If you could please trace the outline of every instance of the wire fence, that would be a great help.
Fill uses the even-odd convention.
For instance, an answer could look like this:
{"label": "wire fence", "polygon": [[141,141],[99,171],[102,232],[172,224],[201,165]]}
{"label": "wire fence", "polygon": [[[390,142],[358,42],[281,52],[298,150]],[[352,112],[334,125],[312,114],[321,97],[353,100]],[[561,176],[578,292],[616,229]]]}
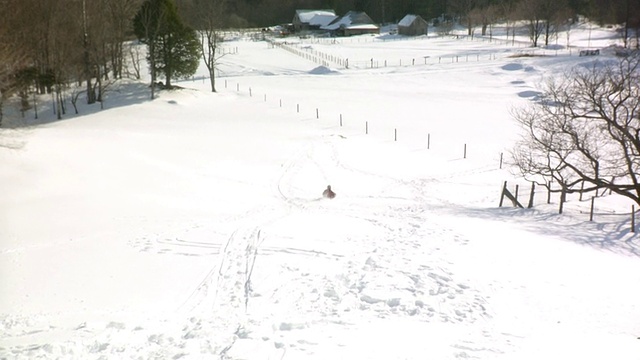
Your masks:
{"label": "wire fence", "polygon": [[[346,38],[305,38],[294,41],[271,38],[264,38],[271,46],[279,48],[323,66],[333,66],[344,69],[369,69],[391,67],[420,66],[438,64],[453,64],[473,62],[490,61],[498,58],[511,57],[576,55],[581,56],[586,52],[583,48],[553,46],[549,48],[531,47],[530,42],[519,41],[486,36],[446,35],[447,36],[431,37],[424,36],[414,37],[368,37]],[[462,41],[470,41],[485,42],[507,47],[503,50],[494,52],[478,52],[473,54],[429,55],[410,57],[400,57],[392,58],[388,56],[384,58],[374,55],[365,58],[353,59],[343,56],[328,53],[314,48],[312,44],[319,44],[328,46],[355,43],[369,43],[395,41],[430,41],[445,38]]]}

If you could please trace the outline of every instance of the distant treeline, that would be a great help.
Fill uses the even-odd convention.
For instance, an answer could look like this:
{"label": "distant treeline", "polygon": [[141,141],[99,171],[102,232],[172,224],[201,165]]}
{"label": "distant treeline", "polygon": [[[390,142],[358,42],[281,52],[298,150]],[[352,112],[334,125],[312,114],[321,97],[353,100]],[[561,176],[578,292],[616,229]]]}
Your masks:
{"label": "distant treeline", "polygon": [[[640,15],[640,0],[227,0],[228,8],[231,14],[253,26],[267,26],[291,22],[296,9],[333,9],[339,15],[351,10],[364,11],[375,21],[379,23],[393,23],[398,21],[407,14],[417,14],[428,20],[437,19],[461,19],[474,12],[486,11],[489,7],[494,12],[499,12],[506,16],[514,15],[518,8],[525,8],[538,7],[543,11],[547,9],[562,9],[561,14],[582,15],[594,20],[601,24],[618,24],[629,23],[633,27],[637,27]],[[189,3],[195,0],[179,0],[180,3]]]}

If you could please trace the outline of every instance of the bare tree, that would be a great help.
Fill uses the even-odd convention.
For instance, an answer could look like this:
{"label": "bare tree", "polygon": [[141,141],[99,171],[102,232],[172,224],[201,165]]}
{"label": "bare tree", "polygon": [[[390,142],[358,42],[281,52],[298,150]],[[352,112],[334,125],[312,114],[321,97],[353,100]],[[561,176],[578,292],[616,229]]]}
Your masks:
{"label": "bare tree", "polygon": [[86,8],[86,0],[82,0],[82,33],[83,55],[84,74],[87,88],[86,89],[87,103],[91,104],[95,103],[96,99],[95,91],[92,86],[92,80],[94,73],[91,68],[90,53],[90,44],[88,26],[88,18]]}
{"label": "bare tree", "polygon": [[494,38],[493,37],[493,26],[498,19],[499,9],[497,5],[490,5],[483,8],[481,13],[482,15],[482,35],[486,37],[488,31],[490,39]]}
{"label": "bare tree", "polygon": [[481,36],[487,36],[487,30],[489,30],[489,36],[492,37],[492,25],[496,19],[497,9],[495,5],[490,5],[485,2],[480,2],[466,15],[468,30],[469,35],[473,36],[474,29],[477,25],[481,25]]}
{"label": "bare tree", "polygon": [[538,47],[538,42],[546,27],[546,20],[544,14],[543,2],[548,0],[522,0],[518,5],[518,13],[522,19],[526,20],[530,38],[533,47]]}
{"label": "bare tree", "polygon": [[133,69],[133,72],[130,71],[128,66],[125,65],[124,68],[125,74],[128,76],[133,76],[134,79],[141,80],[141,56],[140,45],[133,43],[129,43],[127,46],[129,55],[130,63]]}
{"label": "bare tree", "polygon": [[623,4],[619,4],[624,6],[624,10],[620,11],[624,16],[624,28],[622,32],[623,41],[626,48],[631,48],[640,49],[640,44],[639,40],[640,36],[640,1],[636,0],[625,0]]}
{"label": "bare tree", "polygon": [[[565,35],[566,41],[566,47],[570,48],[571,33],[572,27],[574,23],[575,14],[571,8],[567,7],[562,10],[561,9],[555,17],[555,26],[560,30],[561,28]],[[558,43],[560,36],[561,31],[556,31],[555,35],[556,43]]]}
{"label": "bare tree", "polygon": [[136,33],[140,33],[141,35],[142,42],[148,44],[148,53],[149,65],[151,76],[151,99],[155,99],[155,91],[157,71],[156,70],[156,59],[153,55],[156,51],[156,40],[159,35],[160,30],[164,25],[166,15],[167,17],[165,7],[153,6],[149,3],[145,2],[136,15],[135,20]]}
{"label": "bare tree", "polygon": [[562,24],[567,13],[568,6],[566,0],[542,0],[540,4],[541,8],[541,14],[544,21],[544,37],[545,45],[549,45],[549,41],[552,36],[558,33],[561,24]]}
{"label": "bare tree", "polygon": [[[13,83],[13,75],[20,69],[26,65],[27,56],[20,44],[19,40],[18,33],[12,31],[12,23],[3,19],[0,23],[0,116],[0,126],[2,126],[3,114],[3,106],[4,102],[15,90]],[[19,1],[13,0],[0,0],[0,7],[14,14],[20,12]]]}
{"label": "bare tree", "polygon": [[478,19],[476,17],[472,16],[471,12],[476,4],[477,0],[450,0],[451,9],[456,15],[463,19],[464,19],[467,30],[469,36],[473,36],[473,29],[478,23],[474,22]]}
{"label": "bare tree", "polygon": [[513,116],[525,131],[522,139],[512,151],[513,162],[525,178],[544,186],[552,180],[560,184],[561,189],[569,193],[581,191],[580,187],[584,184],[584,191],[596,191],[604,189],[626,197],[640,205],[640,56],[633,56],[611,63],[594,62],[592,67],[576,69],[558,80],[551,80],[546,84],[543,98],[531,106],[513,110]]}
{"label": "bare tree", "polygon": [[517,0],[505,0],[500,3],[498,7],[499,13],[506,21],[506,39],[508,40],[510,30],[511,31],[512,39],[512,46],[515,42],[515,20],[517,12]]}
{"label": "bare tree", "polygon": [[109,0],[106,4],[108,10],[109,20],[110,47],[109,47],[111,59],[111,69],[114,78],[118,79],[122,78],[125,57],[124,50],[124,46],[127,39],[127,34],[131,32],[132,28],[132,21],[137,9],[141,6],[142,0]]}
{"label": "bare tree", "polygon": [[194,16],[200,35],[201,52],[203,60],[208,70],[210,79],[211,91],[216,93],[215,80],[215,71],[218,61],[223,55],[219,54],[219,45],[224,40],[222,29],[225,24],[226,14],[226,0],[196,0],[194,3],[194,9],[198,9]]}
{"label": "bare tree", "polygon": [[485,28],[483,23],[484,17],[483,11],[480,7],[476,7],[471,10],[467,13],[465,17],[468,35],[473,37],[475,34],[475,29],[478,25],[482,24],[482,35],[484,35]]}

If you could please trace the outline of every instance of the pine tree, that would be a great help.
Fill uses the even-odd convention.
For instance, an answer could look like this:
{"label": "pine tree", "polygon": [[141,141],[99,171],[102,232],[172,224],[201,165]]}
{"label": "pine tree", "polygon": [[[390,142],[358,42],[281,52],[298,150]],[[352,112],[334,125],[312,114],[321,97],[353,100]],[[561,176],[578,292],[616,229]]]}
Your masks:
{"label": "pine tree", "polygon": [[156,75],[161,74],[165,77],[165,87],[170,88],[172,79],[179,77],[188,77],[196,72],[199,62],[200,51],[197,33],[191,28],[184,24],[178,14],[177,7],[173,0],[146,0],[134,19],[134,30],[139,40],[148,45],[148,60],[151,70],[152,80],[155,84]]}

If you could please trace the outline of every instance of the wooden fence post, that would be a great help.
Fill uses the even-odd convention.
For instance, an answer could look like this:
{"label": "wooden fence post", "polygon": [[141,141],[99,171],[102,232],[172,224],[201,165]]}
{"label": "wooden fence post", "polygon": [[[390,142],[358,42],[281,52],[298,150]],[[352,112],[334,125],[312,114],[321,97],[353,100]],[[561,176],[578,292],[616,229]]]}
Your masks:
{"label": "wooden fence post", "polygon": [[502,206],[505,195],[508,199],[512,201],[514,207],[516,207],[525,208],[518,202],[517,198],[518,192],[518,185],[516,185],[516,191],[515,196],[511,194],[507,188],[507,181],[505,181],[504,184],[500,200],[500,207]]}
{"label": "wooden fence post", "polygon": [[502,169],[503,161],[503,153],[500,153],[500,164],[499,168]]}
{"label": "wooden fence post", "polygon": [[397,141],[397,128],[395,128],[394,131],[394,141]]}
{"label": "wooden fence post", "polygon": [[500,200],[499,207],[502,207],[506,189],[507,189],[507,181],[505,181],[503,187],[501,194]]}
{"label": "wooden fence post", "polygon": [[631,218],[631,232],[634,233],[636,232],[635,227],[635,207],[636,206],[632,205]]}
{"label": "wooden fence post", "polygon": [[532,208],[533,207],[535,191],[535,182],[532,182],[531,190],[529,199],[528,208]]}
{"label": "wooden fence post", "polygon": [[365,124],[365,134],[368,134],[368,121],[366,121]]}
{"label": "wooden fence post", "polygon": [[430,149],[430,133],[428,133],[427,144],[427,149]]}
{"label": "wooden fence post", "polygon": [[[611,185],[613,185],[615,180],[615,176],[613,176],[611,181]],[[613,194],[612,193],[612,187],[610,187],[609,190],[609,195]]]}
{"label": "wooden fence post", "polygon": [[466,159],[467,155],[467,145],[465,142],[464,147],[464,151],[463,158]]}
{"label": "wooden fence post", "polygon": [[340,114],[340,122],[339,123],[342,128],[343,125],[342,118],[342,114]]}

